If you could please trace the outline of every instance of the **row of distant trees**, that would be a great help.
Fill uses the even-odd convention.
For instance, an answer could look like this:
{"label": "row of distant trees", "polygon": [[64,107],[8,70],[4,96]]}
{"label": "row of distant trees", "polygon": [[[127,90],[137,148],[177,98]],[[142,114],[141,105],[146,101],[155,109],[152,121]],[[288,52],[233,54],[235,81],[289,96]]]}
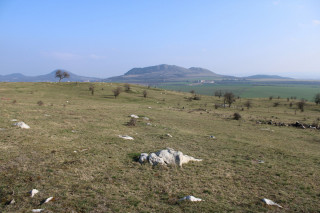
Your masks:
{"label": "row of distant trees", "polygon": [[[225,92],[225,93],[221,90],[217,90],[216,92],[215,90],[214,96],[219,97],[219,98],[224,97],[224,103],[228,103],[230,107],[230,105],[235,101],[235,95],[231,92]],[[318,105],[320,104],[320,93],[317,93],[314,98],[314,102]],[[270,95],[269,100],[272,100],[273,98],[273,96],[271,96]],[[291,100],[292,99],[296,99],[296,97],[291,97]],[[287,99],[289,102],[290,98],[288,98]],[[280,99],[280,96],[278,96],[278,99]],[[302,102],[305,102],[303,99]]]}

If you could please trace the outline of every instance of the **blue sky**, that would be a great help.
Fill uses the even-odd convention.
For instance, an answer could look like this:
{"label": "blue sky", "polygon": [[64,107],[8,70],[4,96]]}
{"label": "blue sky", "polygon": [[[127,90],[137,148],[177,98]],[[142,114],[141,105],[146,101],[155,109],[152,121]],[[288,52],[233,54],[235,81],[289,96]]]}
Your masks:
{"label": "blue sky", "polygon": [[101,0],[82,1],[78,0],[0,0],[0,74],[21,73],[28,75],[46,74],[56,69],[64,69],[74,73],[87,76],[108,77],[122,74],[134,67],[142,67],[161,64],[172,64],[185,67],[203,67],[220,74],[243,76],[258,74],[275,74],[299,78],[315,78],[320,79],[320,0],[231,0],[227,1],[201,0],[193,1],[183,0],[119,0],[115,1]]}

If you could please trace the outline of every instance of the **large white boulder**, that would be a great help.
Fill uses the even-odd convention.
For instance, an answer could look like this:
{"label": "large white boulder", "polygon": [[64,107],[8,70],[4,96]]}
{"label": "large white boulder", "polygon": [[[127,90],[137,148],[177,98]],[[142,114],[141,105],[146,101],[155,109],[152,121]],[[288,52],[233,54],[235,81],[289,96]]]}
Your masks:
{"label": "large white boulder", "polygon": [[187,163],[190,161],[202,161],[202,159],[197,159],[193,157],[186,155],[179,151],[176,151],[170,148],[166,148],[168,149],[161,150],[157,152],[148,154],[147,156],[147,153],[143,153],[140,155],[139,162],[143,163],[147,161],[152,165],[177,165],[181,167],[183,166],[181,165]]}

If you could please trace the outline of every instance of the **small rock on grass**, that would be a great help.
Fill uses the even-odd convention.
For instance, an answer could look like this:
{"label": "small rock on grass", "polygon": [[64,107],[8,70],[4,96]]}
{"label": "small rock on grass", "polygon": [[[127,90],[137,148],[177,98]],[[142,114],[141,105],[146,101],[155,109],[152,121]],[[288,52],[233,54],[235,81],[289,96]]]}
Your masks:
{"label": "small rock on grass", "polygon": [[194,197],[194,196],[189,195],[189,196],[184,197],[178,200],[181,201],[188,201],[195,202],[204,201],[202,199]]}
{"label": "small rock on grass", "polygon": [[32,209],[32,212],[34,213],[38,213],[44,211],[44,209]]}
{"label": "small rock on grass", "polygon": [[31,127],[29,126],[23,122],[18,122],[14,124],[14,125],[19,127],[23,129],[28,129]]}
{"label": "small rock on grass", "polygon": [[31,197],[35,197],[33,196],[39,192],[37,189],[32,189],[30,192]]}
{"label": "small rock on grass", "polygon": [[119,137],[124,139],[127,140],[134,140],[134,138],[130,136],[126,135],[118,135]]}
{"label": "small rock on grass", "polygon": [[280,208],[284,208],[283,207],[271,200],[266,198],[263,198],[262,201],[264,203],[271,206],[276,206]]}
{"label": "small rock on grass", "polygon": [[133,114],[129,116],[132,118],[134,118],[138,119],[140,117],[134,114]]}

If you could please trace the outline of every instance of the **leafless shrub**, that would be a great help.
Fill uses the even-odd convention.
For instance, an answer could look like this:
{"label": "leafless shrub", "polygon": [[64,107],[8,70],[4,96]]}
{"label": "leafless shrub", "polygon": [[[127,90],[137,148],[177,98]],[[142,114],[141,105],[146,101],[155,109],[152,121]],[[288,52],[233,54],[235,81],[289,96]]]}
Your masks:
{"label": "leafless shrub", "polygon": [[147,98],[148,93],[147,90],[144,90],[143,93],[143,97],[146,98]]}
{"label": "leafless shrub", "polygon": [[13,99],[12,104],[16,104],[17,102],[18,101],[14,100]]}
{"label": "leafless shrub", "polygon": [[195,90],[191,90],[190,92],[191,94],[195,94]]}
{"label": "leafless shrub", "polygon": [[195,94],[193,98],[193,100],[201,100],[201,96],[196,94]]}
{"label": "leafless shrub", "polygon": [[131,118],[129,122],[128,121],[127,126],[136,126],[137,120],[136,118]]}
{"label": "leafless shrub", "polygon": [[214,104],[215,109],[217,109],[221,106],[219,104]]}
{"label": "leafless shrub", "polygon": [[131,85],[127,83],[125,85],[124,83],[125,92],[127,92],[131,91]]}
{"label": "leafless shrub", "polygon": [[223,94],[221,90],[217,90],[219,91],[215,91],[214,95],[217,97],[219,97],[219,100]]}
{"label": "leafless shrub", "polygon": [[116,99],[120,94],[122,92],[122,88],[121,87],[117,87],[117,88],[113,90],[113,94]]}
{"label": "leafless shrub", "polygon": [[94,95],[94,91],[95,91],[94,85],[92,85],[89,87],[89,91],[91,91],[91,94]]}
{"label": "leafless shrub", "polygon": [[235,103],[235,97],[233,93],[232,92],[228,92],[224,94],[224,106],[226,102],[227,103],[229,104],[229,107],[231,107],[231,105],[234,101]]}
{"label": "leafless shrub", "polygon": [[241,119],[241,115],[240,114],[236,112],[235,114],[234,112],[233,119],[236,120],[240,120]]}
{"label": "leafless shrub", "polygon": [[245,108],[246,106],[248,110],[249,109],[252,107],[252,104],[250,100],[247,100],[244,104]]}
{"label": "leafless shrub", "polygon": [[297,101],[297,106],[301,112],[304,112],[304,108],[306,103],[304,102],[306,101],[302,100],[298,102]]}
{"label": "leafless shrub", "polygon": [[40,106],[43,106],[44,105],[43,101],[39,100],[41,101],[39,101],[36,103]]}
{"label": "leafless shrub", "polygon": [[275,102],[274,104],[273,102],[273,107],[277,107],[281,104],[279,102]]}
{"label": "leafless shrub", "polygon": [[270,102],[273,98],[273,96],[269,96],[269,97]]}

